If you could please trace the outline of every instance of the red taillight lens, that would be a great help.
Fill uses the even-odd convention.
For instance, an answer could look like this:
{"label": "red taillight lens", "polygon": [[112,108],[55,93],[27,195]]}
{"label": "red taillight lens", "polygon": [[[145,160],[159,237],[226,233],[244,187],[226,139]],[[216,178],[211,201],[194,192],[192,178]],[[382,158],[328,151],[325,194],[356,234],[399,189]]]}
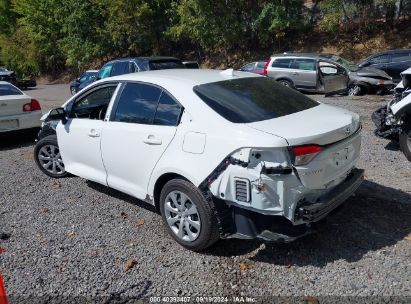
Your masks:
{"label": "red taillight lens", "polygon": [[323,149],[321,146],[315,145],[308,145],[304,146],[299,146],[293,147],[291,148],[293,152],[294,156],[294,165],[305,165],[309,163],[314,157],[320,153]]}
{"label": "red taillight lens", "polygon": [[31,99],[30,103],[27,103],[23,105],[23,111],[26,112],[30,112],[34,111],[41,110],[41,107],[39,102],[35,99]]}
{"label": "red taillight lens", "polygon": [[266,64],[265,64],[263,72],[264,76],[267,76],[267,69],[269,64],[271,60],[271,58],[267,58]]}

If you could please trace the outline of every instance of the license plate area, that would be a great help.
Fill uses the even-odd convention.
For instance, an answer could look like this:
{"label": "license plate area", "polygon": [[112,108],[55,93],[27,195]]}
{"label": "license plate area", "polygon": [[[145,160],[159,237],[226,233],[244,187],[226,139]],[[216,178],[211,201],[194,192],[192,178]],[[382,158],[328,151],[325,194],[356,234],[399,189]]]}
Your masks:
{"label": "license plate area", "polygon": [[349,158],[349,154],[350,150],[347,146],[346,148],[340,150],[334,153],[333,157],[333,161],[335,165],[335,166],[339,167],[344,166],[347,162]]}
{"label": "license plate area", "polygon": [[15,129],[19,127],[19,124],[18,119],[11,119],[7,120],[0,120],[0,130],[4,131],[5,130],[11,130]]}

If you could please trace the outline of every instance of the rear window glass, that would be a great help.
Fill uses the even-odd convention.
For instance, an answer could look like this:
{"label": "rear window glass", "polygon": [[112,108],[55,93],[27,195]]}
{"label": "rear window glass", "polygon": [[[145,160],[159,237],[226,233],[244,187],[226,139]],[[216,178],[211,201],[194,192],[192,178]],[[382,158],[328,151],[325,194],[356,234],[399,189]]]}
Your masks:
{"label": "rear window glass", "polygon": [[154,70],[171,69],[185,68],[185,67],[181,61],[151,61],[150,63],[149,61],[149,66],[150,70]]}
{"label": "rear window glass", "polygon": [[292,89],[286,87],[269,78],[261,77],[244,78],[204,84],[196,86],[192,90],[209,106],[220,115],[226,119],[234,123],[249,123],[266,120],[288,115],[315,107],[319,103]]}
{"label": "rear window glass", "polygon": [[0,84],[0,96],[18,95],[23,95],[23,93],[21,91],[14,87],[10,85],[6,84]]}

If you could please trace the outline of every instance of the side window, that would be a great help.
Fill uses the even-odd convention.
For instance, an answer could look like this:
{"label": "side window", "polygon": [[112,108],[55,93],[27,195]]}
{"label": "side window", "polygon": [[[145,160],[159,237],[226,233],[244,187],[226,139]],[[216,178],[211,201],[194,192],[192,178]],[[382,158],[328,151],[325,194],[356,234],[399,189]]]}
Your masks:
{"label": "side window", "polygon": [[120,96],[114,116],[112,120],[114,121],[121,122],[145,124],[151,124],[153,121],[158,101],[161,93],[161,89],[150,85],[135,83],[127,83]]}
{"label": "side window", "polygon": [[391,60],[390,59],[388,54],[382,54],[384,55],[380,55],[375,57],[370,60],[370,63],[373,64],[380,64],[387,63]]}
{"label": "side window", "polygon": [[111,74],[111,76],[116,76],[125,74],[129,73],[129,62],[127,61],[119,61],[114,64]]}
{"label": "side window", "polygon": [[165,92],[163,91],[161,95],[155,115],[154,122],[155,125],[172,126],[176,126],[178,122],[180,116],[181,110],[181,106],[177,103],[176,103],[174,99]]}
{"label": "side window", "polygon": [[100,70],[98,74],[98,79],[103,79],[109,77],[113,66],[113,63],[109,63],[109,64],[104,65]]}
{"label": "side window", "polygon": [[74,118],[99,119],[104,120],[105,112],[117,86],[115,85],[100,88],[81,98],[75,102],[70,112],[69,117]]}
{"label": "side window", "polygon": [[398,62],[407,61],[411,60],[411,54],[408,52],[403,52],[399,53],[396,53],[392,54],[392,61],[394,62]]}
{"label": "side window", "polygon": [[326,62],[320,62],[319,65],[320,72],[323,77],[332,76],[342,75],[346,75],[346,70],[336,65]]}
{"label": "side window", "polygon": [[272,63],[272,67],[283,68],[290,68],[291,65],[294,60],[295,59],[278,58]]}
{"label": "side window", "polygon": [[292,65],[291,68],[295,69],[311,71],[315,71],[315,63],[314,59],[295,59],[295,60]]}
{"label": "side window", "polygon": [[259,69],[264,69],[266,62],[258,62],[256,68]]}
{"label": "side window", "polygon": [[247,64],[240,69],[243,71],[252,71],[254,69],[255,63],[250,63],[248,64]]}

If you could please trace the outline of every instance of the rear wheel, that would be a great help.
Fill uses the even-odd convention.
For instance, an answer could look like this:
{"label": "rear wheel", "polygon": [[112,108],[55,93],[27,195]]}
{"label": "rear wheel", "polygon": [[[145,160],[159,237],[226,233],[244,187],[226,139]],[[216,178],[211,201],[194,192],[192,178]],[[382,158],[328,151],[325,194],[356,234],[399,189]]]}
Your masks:
{"label": "rear wheel", "polygon": [[50,177],[57,178],[65,177],[69,174],[65,170],[64,164],[62,160],[60,152],[57,141],[57,135],[49,135],[38,142],[35,147],[34,152],[34,156],[36,163],[40,169],[44,173]]}
{"label": "rear wheel", "polygon": [[174,179],[165,184],[161,192],[160,199],[160,206],[163,222],[169,234],[181,245],[188,249],[195,251],[200,251],[214,244],[219,238],[219,234],[217,220],[215,213],[213,202],[205,198],[199,189],[189,182],[182,179]]}
{"label": "rear wheel", "polygon": [[284,79],[281,79],[277,81],[279,82],[279,83],[287,87],[293,88],[294,87],[292,82],[288,80]]}
{"label": "rear wheel", "polygon": [[409,161],[411,161],[411,126],[409,126],[404,130],[403,130],[399,136],[399,141],[401,150]]}

